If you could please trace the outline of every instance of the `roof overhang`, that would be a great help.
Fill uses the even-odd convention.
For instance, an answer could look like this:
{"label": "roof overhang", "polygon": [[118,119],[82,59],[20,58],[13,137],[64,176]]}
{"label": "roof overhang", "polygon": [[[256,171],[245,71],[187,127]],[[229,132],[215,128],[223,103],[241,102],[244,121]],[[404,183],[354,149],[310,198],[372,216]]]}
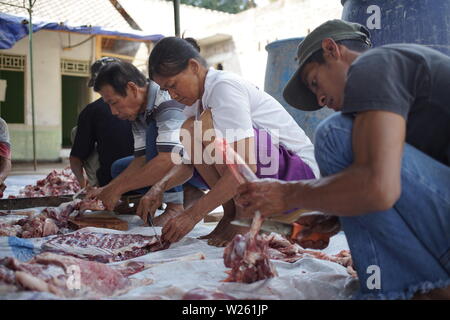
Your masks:
{"label": "roof overhang", "polygon": [[[156,42],[165,36],[159,34],[155,34],[151,35],[141,31],[135,30],[129,30],[125,31],[104,29],[104,28],[97,26],[72,26],[58,22],[51,22],[39,20],[33,18],[33,33],[43,29],[48,30],[71,32],[89,35],[99,35],[116,36],[120,38],[128,39],[138,41],[147,41]],[[0,49],[8,49],[13,47],[15,43],[28,35],[28,19],[29,18],[2,13],[0,13]]]}

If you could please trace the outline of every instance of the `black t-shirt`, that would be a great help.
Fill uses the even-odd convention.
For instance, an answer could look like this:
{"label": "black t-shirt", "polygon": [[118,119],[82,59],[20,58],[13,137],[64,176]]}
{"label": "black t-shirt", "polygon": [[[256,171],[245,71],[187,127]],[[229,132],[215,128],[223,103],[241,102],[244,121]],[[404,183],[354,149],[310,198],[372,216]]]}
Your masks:
{"label": "black t-shirt", "polygon": [[368,110],[382,110],[391,111],[404,117],[407,122],[406,142],[444,164],[450,167],[450,57],[424,46],[409,44],[391,44],[371,49],[359,56],[352,64],[348,72],[342,113],[355,113]]}
{"label": "black t-shirt", "polygon": [[111,180],[111,165],[115,160],[132,155],[134,148],[134,143],[131,124],[128,120],[121,120],[112,114],[109,106],[101,98],[88,105],[80,112],[78,119],[77,131],[71,151],[71,155],[79,158],[85,161],[95,147],[95,143],[97,143],[97,149],[99,156],[100,167],[97,172],[97,176],[100,187],[108,184]]}

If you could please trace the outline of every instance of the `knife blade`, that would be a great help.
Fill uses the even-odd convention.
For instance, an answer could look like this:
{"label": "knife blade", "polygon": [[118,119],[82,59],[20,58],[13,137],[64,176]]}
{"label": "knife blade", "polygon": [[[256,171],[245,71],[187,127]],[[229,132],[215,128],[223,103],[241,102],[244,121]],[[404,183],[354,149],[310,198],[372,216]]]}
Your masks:
{"label": "knife blade", "polygon": [[151,214],[148,214],[147,219],[148,224],[152,227],[152,229],[156,237],[159,242],[161,247],[163,247],[163,245],[159,235],[157,234],[156,229],[154,226],[153,222],[153,218]]}
{"label": "knife blade", "polygon": [[79,195],[85,191],[86,187],[85,187],[81,189],[76,193],[74,194],[72,199],[75,200]]}
{"label": "knife blade", "polygon": [[[306,227],[298,223],[286,223],[277,221],[265,220],[261,226],[261,230],[268,232],[274,232],[285,236],[289,238],[294,241],[296,241],[299,234]],[[313,233],[309,235],[302,238],[302,240],[307,241],[307,240],[316,241],[322,240],[326,242],[333,233]],[[242,219],[240,220],[234,220],[230,223],[234,225],[247,227],[252,224],[252,219]]]}

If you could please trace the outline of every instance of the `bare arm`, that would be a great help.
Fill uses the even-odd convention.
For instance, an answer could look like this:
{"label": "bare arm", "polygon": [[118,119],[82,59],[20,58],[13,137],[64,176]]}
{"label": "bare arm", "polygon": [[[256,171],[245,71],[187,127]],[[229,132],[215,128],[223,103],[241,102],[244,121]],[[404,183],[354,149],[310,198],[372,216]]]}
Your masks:
{"label": "bare arm", "polygon": [[83,164],[81,159],[77,157],[71,156],[70,155],[69,160],[71,169],[79,183],[82,189],[86,186],[86,180],[84,176],[83,168]]}
{"label": "bare arm", "polygon": [[145,155],[134,159],[127,168],[117,177],[104,187],[94,190],[87,195],[91,198],[96,198],[102,201],[107,210],[113,210],[119,200],[121,195],[126,192],[144,187],[153,185],[165,176],[165,175],[175,164],[172,160],[172,153],[168,152],[161,152],[149,162],[145,163]]}
{"label": "bare arm", "polygon": [[[401,181],[400,176],[403,147],[405,139],[406,123],[402,117],[394,113],[383,111],[367,111],[357,115],[353,126],[353,144],[354,162],[349,168],[337,174],[316,180],[291,182],[292,183],[268,182],[264,187],[264,182],[253,184],[246,184],[238,191],[242,192],[239,203],[246,207],[245,211],[246,215],[259,209],[265,215],[281,212],[293,208],[301,208],[311,210],[317,210],[341,216],[351,216],[369,212],[386,210],[392,207],[401,194]],[[278,202],[276,206],[270,205],[270,201]]]}
{"label": "bare arm", "polygon": [[6,186],[4,183],[4,182],[8,176],[11,170],[11,160],[7,158],[1,157],[0,158],[0,198],[3,197],[3,192],[6,188]]}
{"label": "bare arm", "polygon": [[[208,193],[201,197],[189,210],[194,215],[200,220],[217,207],[227,202],[235,196],[238,186],[238,182],[231,172],[225,164],[216,164],[216,168],[221,172],[221,176],[217,182]],[[236,152],[237,152],[250,168],[254,172],[256,172],[255,156],[254,149],[254,138],[250,137],[241,140],[233,144],[232,146]],[[242,146],[247,146],[247,148],[243,148]]]}
{"label": "bare arm", "polygon": [[193,174],[193,165],[181,164],[180,165],[176,165],[171,169],[169,171],[162,179],[154,184],[158,184],[161,188],[164,191],[168,190],[176,186],[183,184],[191,178]]}

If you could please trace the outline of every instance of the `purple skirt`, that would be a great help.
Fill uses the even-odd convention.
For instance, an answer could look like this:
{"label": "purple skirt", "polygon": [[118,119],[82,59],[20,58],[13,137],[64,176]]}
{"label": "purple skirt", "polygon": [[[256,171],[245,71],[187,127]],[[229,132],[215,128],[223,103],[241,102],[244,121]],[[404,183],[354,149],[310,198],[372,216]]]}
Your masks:
{"label": "purple skirt", "polygon": [[[289,181],[315,179],[313,171],[299,156],[281,145],[277,147],[273,145],[271,136],[265,130],[255,129],[254,127],[254,137],[257,162],[257,168],[256,175],[260,178],[271,178],[285,181]],[[194,170],[193,176],[187,183],[204,190],[210,189],[195,168]]]}
{"label": "purple skirt", "polygon": [[256,175],[260,178],[271,178],[288,181],[315,179],[313,171],[299,156],[282,145],[277,147],[273,145],[271,136],[264,130],[254,129],[255,139],[255,149],[257,153],[257,170]]}

